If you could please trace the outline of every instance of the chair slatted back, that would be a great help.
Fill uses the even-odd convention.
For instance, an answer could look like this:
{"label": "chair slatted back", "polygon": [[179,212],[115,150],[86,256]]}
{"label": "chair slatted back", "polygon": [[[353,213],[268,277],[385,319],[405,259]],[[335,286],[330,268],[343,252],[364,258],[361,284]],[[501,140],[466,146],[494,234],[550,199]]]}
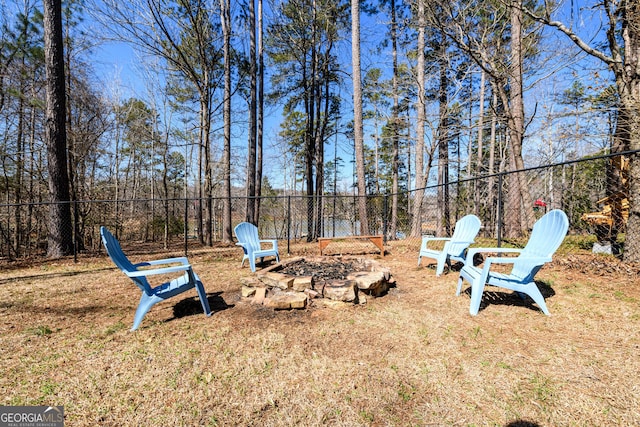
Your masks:
{"label": "chair slatted back", "polygon": [[[109,256],[117,267],[126,274],[129,272],[134,272],[138,270],[124,254],[118,241],[105,226],[100,227],[101,239]],[[131,277],[135,284],[144,292],[151,294],[151,287],[145,277]]]}
{"label": "chair slatted back", "polygon": [[255,251],[260,251],[260,245],[258,232],[258,228],[254,225],[250,223],[246,222],[242,222],[235,227],[234,231],[239,242],[240,242],[249,247]]}
{"label": "chair slatted back", "polygon": [[481,227],[481,222],[479,218],[471,214],[463,217],[456,222],[454,232],[451,237],[449,245],[448,253],[452,255],[461,257],[470,244],[469,242],[473,242]]}
{"label": "chair slatted back", "polygon": [[521,278],[533,277],[541,267],[534,265],[527,261],[527,257],[551,257],[562,243],[567,233],[569,224],[566,214],[561,210],[556,209],[547,213],[538,220],[534,225],[528,242],[518,258],[521,259],[515,263],[511,274],[516,277]]}

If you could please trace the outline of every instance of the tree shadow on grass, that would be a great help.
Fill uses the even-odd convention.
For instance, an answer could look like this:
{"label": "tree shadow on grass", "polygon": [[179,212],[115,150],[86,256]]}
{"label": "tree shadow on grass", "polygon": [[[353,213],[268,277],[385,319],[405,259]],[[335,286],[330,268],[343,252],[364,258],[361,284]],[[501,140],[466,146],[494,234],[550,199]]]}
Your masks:
{"label": "tree shadow on grass", "polygon": [[[451,274],[455,273],[460,272],[464,266],[464,262],[453,262],[450,266],[446,264],[444,271],[445,274]],[[483,263],[484,259],[483,255],[479,253],[474,255],[473,262],[473,266],[478,266]],[[425,265],[425,267],[430,268],[435,271],[437,267],[437,262],[431,262]]]}
{"label": "tree shadow on grass", "polygon": [[540,427],[540,424],[531,421],[525,420],[515,420],[506,424],[505,427]]}
{"label": "tree shadow on grass", "polygon": [[19,282],[25,280],[43,280],[55,278],[68,277],[72,277],[99,272],[116,270],[116,267],[106,267],[102,268],[95,268],[86,270],[78,271],[74,271],[54,272],[39,274],[33,274],[22,276],[11,277],[5,278],[0,279],[0,285],[8,284],[14,282]]}
{"label": "tree shadow on grass", "polygon": [[[507,290],[501,291],[497,291],[494,289],[502,289],[497,287],[486,285],[482,297],[479,312],[491,305],[506,305],[511,306],[524,307],[534,311],[541,311],[540,309],[528,295],[523,294],[516,292]],[[535,281],[536,285],[545,299],[546,300],[554,296],[556,292],[548,285],[541,281]],[[463,291],[467,296],[471,297],[471,285]]]}
{"label": "tree shadow on grass", "polygon": [[[188,316],[203,314],[203,309],[200,301],[196,296],[183,299],[174,305],[173,310],[174,317],[169,320],[172,320]],[[222,296],[222,292],[216,292],[214,293],[208,293],[207,297],[212,313],[214,313],[234,307],[234,304],[228,305]]]}

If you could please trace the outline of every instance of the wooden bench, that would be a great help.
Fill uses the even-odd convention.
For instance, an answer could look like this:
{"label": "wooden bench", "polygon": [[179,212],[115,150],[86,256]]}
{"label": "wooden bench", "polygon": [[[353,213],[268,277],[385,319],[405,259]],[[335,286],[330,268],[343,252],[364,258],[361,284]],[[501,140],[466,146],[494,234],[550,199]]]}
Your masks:
{"label": "wooden bench", "polygon": [[318,238],[319,245],[320,249],[320,254],[323,255],[323,251],[330,242],[351,239],[364,239],[368,240],[377,246],[380,250],[381,255],[384,257],[385,253],[383,245],[383,235],[368,235],[364,236],[358,235],[349,235],[351,236],[331,237],[322,237]]}

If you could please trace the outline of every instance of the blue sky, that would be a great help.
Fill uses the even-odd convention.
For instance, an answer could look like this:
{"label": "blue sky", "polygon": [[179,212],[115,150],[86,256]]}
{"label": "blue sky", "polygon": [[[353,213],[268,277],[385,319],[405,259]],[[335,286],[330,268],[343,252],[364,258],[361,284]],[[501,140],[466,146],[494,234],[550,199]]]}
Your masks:
{"label": "blue sky", "polygon": [[[116,96],[122,100],[132,97],[147,99],[148,95],[142,64],[144,58],[136,50],[126,43],[110,42],[98,46],[95,51],[95,62],[97,74],[102,81],[107,82],[106,90],[110,97]],[[272,185],[282,187],[282,166],[287,167],[291,165],[281,165],[282,156],[273,146],[280,130],[281,116],[280,107],[267,107],[265,122],[264,138],[265,144],[265,171],[269,176]],[[383,23],[373,18],[363,16],[362,45],[364,58],[363,66],[371,66],[372,61],[367,59],[370,55],[364,55],[374,47],[374,38],[378,38],[381,32],[385,32]],[[342,158],[346,169],[340,173],[343,177],[343,186],[350,187],[352,183],[352,167],[350,160],[354,153],[350,144],[342,134],[338,139],[338,156]],[[232,129],[234,153],[241,162],[245,160],[246,154],[247,138],[244,124],[235,124]],[[351,67],[350,44],[348,40],[338,46],[340,56],[344,64],[343,68],[345,72],[350,73]],[[335,138],[331,138],[325,149],[326,161],[333,160]],[[349,75],[345,75],[343,83],[344,87],[341,92],[345,94],[351,93],[351,84]],[[351,97],[345,97],[344,111],[347,115],[351,109]],[[242,173],[238,171],[237,180],[245,179]],[[245,123],[247,119],[244,115],[240,122]],[[116,87],[118,91],[117,95],[112,92]],[[268,87],[268,75],[265,80]],[[236,184],[242,185],[242,181]]]}
{"label": "blue sky", "polygon": [[[108,43],[98,47],[95,52],[95,64],[98,75],[106,84],[107,91],[117,86],[119,91],[118,95],[120,99],[135,97],[146,99],[148,91],[146,79],[150,77],[143,77],[142,57],[132,48],[124,43]],[[526,108],[529,115],[536,113],[538,122],[532,123],[530,130],[541,125],[541,111],[536,110],[548,102],[551,94],[571,84],[573,78],[577,75],[589,77],[589,67],[602,68],[602,64],[592,60],[588,60],[562,68],[554,78],[543,83],[539,83],[526,93]],[[388,51],[380,56],[370,54],[376,45],[386,34],[387,28],[383,17],[369,17],[362,15],[362,63],[363,69],[373,66],[377,66],[387,71],[391,70],[391,56]],[[277,138],[281,117],[279,108],[270,108],[266,119],[265,134],[265,149],[271,157],[266,159],[265,170],[274,185],[280,186],[278,180],[281,173],[281,155],[270,146]],[[593,17],[587,15],[577,2],[566,2],[561,15],[566,23],[573,17],[575,27],[583,36],[597,27],[589,24]],[[344,180],[344,185],[349,186],[352,180],[352,166],[350,162],[353,152],[349,142],[342,136],[338,139],[339,147],[338,154],[344,161],[345,169],[342,173]],[[245,155],[247,140],[243,125],[236,125],[233,132],[234,153],[241,163]],[[347,73],[351,72],[350,43],[348,39],[339,46],[339,56],[343,63],[343,70]],[[575,49],[564,36],[560,37],[548,31],[561,52]],[[343,108],[345,122],[350,119],[351,99],[345,95]],[[342,94],[351,94],[350,77],[345,74]],[[325,149],[326,161],[333,159],[333,138]],[[242,117],[242,122],[246,122],[246,117]],[[573,4],[574,9],[572,13],[570,8]],[[238,179],[244,178],[239,174]]]}

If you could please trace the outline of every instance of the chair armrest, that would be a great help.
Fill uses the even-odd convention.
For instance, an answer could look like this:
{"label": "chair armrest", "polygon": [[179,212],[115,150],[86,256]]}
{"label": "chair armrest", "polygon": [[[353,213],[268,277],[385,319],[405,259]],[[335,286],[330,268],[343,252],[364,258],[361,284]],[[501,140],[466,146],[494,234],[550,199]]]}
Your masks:
{"label": "chair armrest", "polygon": [[[473,265],[473,258],[476,254],[481,253],[489,252],[498,253],[518,253],[522,252],[522,249],[516,248],[469,248],[466,257],[465,261],[465,265]],[[504,257],[504,259],[510,259],[509,257]],[[516,258],[511,256],[511,260]]]}
{"label": "chair armrest", "polygon": [[446,241],[451,240],[451,238],[445,237],[429,237],[425,236],[421,238],[423,242],[427,241]]}
{"label": "chair armrest", "polygon": [[136,277],[154,275],[162,274],[166,274],[178,272],[191,270],[191,264],[183,264],[181,265],[173,266],[169,267],[145,270],[141,270],[129,272],[124,273],[129,277]]}
{"label": "chair armrest", "polygon": [[476,242],[474,240],[468,241],[455,240],[449,239],[451,243],[458,244],[465,244],[470,245]]}
{"label": "chair armrest", "polygon": [[551,257],[488,257],[485,261],[485,263],[489,262],[490,263],[500,263],[505,264],[525,261],[537,265],[542,265],[553,260]]}
{"label": "chair armrest", "polygon": [[[551,257],[538,257],[522,256],[512,257],[491,256],[484,259],[483,275],[489,270],[491,264],[513,264],[516,262],[526,262],[537,265],[542,265],[553,260]],[[473,266],[473,259],[475,254],[484,252],[505,253],[521,253],[523,249],[515,248],[470,248],[465,259],[465,266],[469,265]]]}
{"label": "chair armrest", "polygon": [[262,239],[264,240],[259,240],[259,243],[267,243],[271,244],[274,249],[277,249],[277,240],[275,239]]}
{"label": "chair armrest", "polygon": [[154,265],[171,264],[175,263],[179,263],[185,265],[189,264],[187,258],[183,257],[175,257],[177,258],[172,258],[157,260],[153,260],[139,263],[134,265],[136,268],[138,267]]}
{"label": "chair armrest", "polygon": [[433,237],[423,236],[422,239],[421,250],[427,250],[429,242],[433,242],[440,241],[447,242],[451,240],[451,238],[445,237]]}

